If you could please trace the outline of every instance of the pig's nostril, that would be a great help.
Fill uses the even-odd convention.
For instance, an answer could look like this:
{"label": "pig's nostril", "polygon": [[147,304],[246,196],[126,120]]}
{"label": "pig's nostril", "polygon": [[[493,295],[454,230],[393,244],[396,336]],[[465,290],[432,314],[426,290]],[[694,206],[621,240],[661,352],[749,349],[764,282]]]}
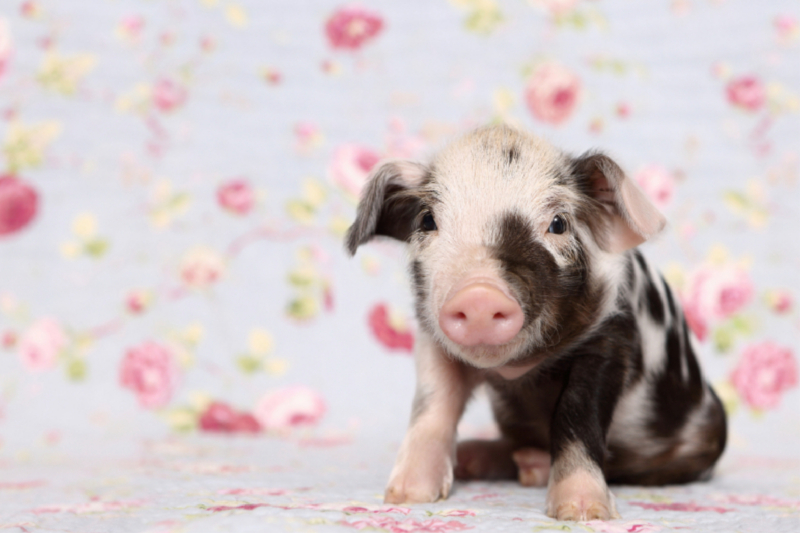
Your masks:
{"label": "pig's nostril", "polygon": [[493,315],[493,319],[497,320],[501,320],[506,318],[506,317],[503,313],[499,312],[498,312]]}
{"label": "pig's nostril", "polygon": [[467,319],[467,317],[465,313],[463,312],[458,312],[455,316],[456,319],[462,321]]}

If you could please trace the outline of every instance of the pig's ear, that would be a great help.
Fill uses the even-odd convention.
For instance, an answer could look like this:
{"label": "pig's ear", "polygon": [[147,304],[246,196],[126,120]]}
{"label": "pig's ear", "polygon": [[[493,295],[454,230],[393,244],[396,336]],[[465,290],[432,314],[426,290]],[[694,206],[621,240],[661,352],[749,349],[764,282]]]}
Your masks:
{"label": "pig's ear", "polygon": [[358,205],[356,219],[347,232],[345,239],[346,247],[351,255],[355,254],[358,247],[376,236],[383,235],[403,241],[407,241],[413,230],[413,222],[421,207],[420,200],[413,192],[424,180],[429,171],[424,165],[407,161],[394,160],[378,164],[372,172],[362,192],[362,196]]}
{"label": "pig's ear", "polygon": [[586,192],[603,205],[609,216],[609,222],[600,236],[600,244],[607,250],[613,252],[621,252],[641,244],[661,231],[666,224],[666,219],[650,201],[645,194],[634,181],[626,176],[621,168],[610,158],[604,154],[590,152],[583,155],[573,161],[573,167]]}

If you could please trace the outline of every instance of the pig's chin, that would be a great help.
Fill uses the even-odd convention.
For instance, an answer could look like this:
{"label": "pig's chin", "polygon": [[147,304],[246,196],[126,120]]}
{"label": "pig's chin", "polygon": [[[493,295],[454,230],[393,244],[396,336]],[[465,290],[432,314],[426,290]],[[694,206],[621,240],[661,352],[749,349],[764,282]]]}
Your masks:
{"label": "pig's chin", "polygon": [[524,352],[525,341],[521,335],[510,342],[502,345],[491,345],[483,344],[471,346],[466,346],[460,345],[448,339],[444,343],[445,347],[453,356],[474,367],[482,369],[490,369],[500,367],[507,365],[520,356]]}

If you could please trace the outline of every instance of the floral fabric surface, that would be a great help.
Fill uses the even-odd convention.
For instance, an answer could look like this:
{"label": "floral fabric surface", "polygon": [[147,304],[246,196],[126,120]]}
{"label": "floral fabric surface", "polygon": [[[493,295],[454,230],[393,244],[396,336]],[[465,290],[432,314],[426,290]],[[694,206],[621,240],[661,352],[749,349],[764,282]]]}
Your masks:
{"label": "floral fabric surface", "polygon": [[382,489],[396,450],[385,439],[367,440],[331,448],[250,438],[226,439],[193,436],[176,439],[128,442],[129,453],[117,458],[59,458],[3,464],[4,480],[0,485],[4,528],[12,531],[139,532],[154,533],[280,531],[384,531],[392,533],[471,531],[498,531],[511,532],[562,531],[612,533],[687,531],[716,532],[796,532],[800,507],[797,476],[800,460],[744,455],[724,459],[713,482],[661,488],[613,487],[621,520],[560,523],[544,515],[545,488],[524,488],[512,482],[481,482],[457,483],[447,501],[421,505],[383,505]]}
{"label": "floral fabric surface", "polygon": [[[798,392],[800,228],[800,9],[793,1],[695,0],[452,0],[388,2],[213,0],[3,1],[0,14],[0,529],[27,531],[381,530],[391,532],[481,530],[661,531],[797,531],[800,518],[800,396]],[[691,327],[702,341],[704,370],[729,411],[729,447],[713,481],[674,488],[616,488],[622,521],[559,524],[543,515],[544,491],[503,483],[459,483],[451,499],[431,505],[387,507],[379,499],[407,422],[414,385],[413,352],[415,328],[402,246],[378,241],[348,259],[341,242],[368,172],[382,157],[424,159],[450,138],[473,127],[501,120],[531,130],[574,154],[598,147],[612,155],[667,216],[671,225],[644,248],[679,293]],[[495,433],[485,396],[479,391],[459,430],[462,436],[491,438]]]}

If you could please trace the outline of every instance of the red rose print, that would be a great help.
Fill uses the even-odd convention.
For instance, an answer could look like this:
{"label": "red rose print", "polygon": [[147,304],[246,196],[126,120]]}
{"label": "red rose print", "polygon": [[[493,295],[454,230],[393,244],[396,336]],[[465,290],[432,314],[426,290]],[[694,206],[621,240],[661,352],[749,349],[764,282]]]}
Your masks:
{"label": "red rose print", "polygon": [[28,225],[36,215],[38,206],[38,194],[34,189],[17,178],[7,175],[0,177],[0,237],[20,231]]}
{"label": "red rose print", "polygon": [[381,344],[390,349],[408,351],[412,351],[414,342],[413,333],[407,329],[402,329],[391,323],[388,307],[384,304],[380,303],[374,306],[370,312],[368,318],[369,327],[373,334]]}
{"label": "red rose print", "polygon": [[369,41],[375,38],[381,31],[384,23],[379,14],[357,7],[344,7],[337,10],[328,20],[325,26],[325,32],[331,46],[337,48],[355,50],[360,48]]}
{"label": "red rose print", "polygon": [[248,413],[236,411],[230,406],[222,402],[215,401],[210,404],[200,417],[199,422],[199,426],[202,431],[213,432],[236,433],[257,433],[261,431],[261,426],[254,416]]}

